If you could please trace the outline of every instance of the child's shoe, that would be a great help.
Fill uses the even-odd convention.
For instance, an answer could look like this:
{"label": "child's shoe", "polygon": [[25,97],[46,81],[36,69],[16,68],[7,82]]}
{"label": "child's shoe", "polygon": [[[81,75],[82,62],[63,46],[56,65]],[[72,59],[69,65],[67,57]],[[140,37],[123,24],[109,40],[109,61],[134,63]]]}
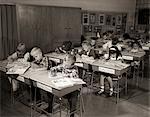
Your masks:
{"label": "child's shoe", "polygon": [[97,95],[100,95],[104,93],[104,86],[101,86],[101,88],[97,93]]}
{"label": "child's shoe", "polygon": [[109,96],[111,97],[113,94],[113,88],[110,88]]}

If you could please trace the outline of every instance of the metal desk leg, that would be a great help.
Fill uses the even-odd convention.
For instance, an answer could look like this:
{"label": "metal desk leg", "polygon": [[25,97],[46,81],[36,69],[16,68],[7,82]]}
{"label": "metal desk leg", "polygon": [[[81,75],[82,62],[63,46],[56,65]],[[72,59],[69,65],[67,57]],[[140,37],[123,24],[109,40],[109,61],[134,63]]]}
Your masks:
{"label": "metal desk leg", "polygon": [[142,59],[142,82],[143,80],[144,74],[143,76],[144,68],[144,59]]}
{"label": "metal desk leg", "polygon": [[136,82],[135,78],[136,80],[135,75],[136,77],[135,72],[136,74],[135,70],[135,66],[132,67],[134,67],[133,70],[134,70],[133,73],[133,77],[132,84],[135,85],[135,80]]}
{"label": "metal desk leg", "polygon": [[120,80],[119,82],[120,76],[118,76],[118,80],[117,87],[117,93],[116,104],[119,102],[120,90],[119,92]]}
{"label": "metal desk leg", "polygon": [[80,94],[80,117],[84,116],[83,115],[84,110],[85,111],[83,99],[82,93],[82,89],[81,87]]}
{"label": "metal desk leg", "polygon": [[127,96],[128,84],[127,74],[126,72],[125,79],[125,93]]}
{"label": "metal desk leg", "polygon": [[13,106],[14,102],[14,97],[13,84],[13,79],[11,77],[11,106]]}
{"label": "metal desk leg", "polygon": [[62,113],[61,114],[62,108],[62,98],[59,98],[60,108],[60,117],[61,117]]}
{"label": "metal desk leg", "polygon": [[32,92],[31,88],[31,84],[29,87],[30,89],[30,93],[29,91],[30,95],[30,104],[31,102],[30,109],[30,116],[32,117],[33,116],[32,113],[32,105],[33,107],[32,102],[32,96],[31,92]]}
{"label": "metal desk leg", "polygon": [[[34,112],[33,113],[33,117],[34,117],[35,113],[36,103],[36,97],[37,87],[35,87],[34,98],[33,104],[32,107]],[[31,95],[32,97],[32,94]]]}
{"label": "metal desk leg", "polygon": [[137,70],[137,74],[136,83],[136,87],[139,87],[139,81],[140,69],[139,71],[140,67],[138,66]]}

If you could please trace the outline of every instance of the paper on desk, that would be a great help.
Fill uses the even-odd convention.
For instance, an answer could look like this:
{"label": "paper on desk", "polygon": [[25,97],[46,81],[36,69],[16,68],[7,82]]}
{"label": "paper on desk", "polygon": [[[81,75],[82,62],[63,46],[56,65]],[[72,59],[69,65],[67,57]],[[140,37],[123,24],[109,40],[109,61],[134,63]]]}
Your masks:
{"label": "paper on desk", "polygon": [[76,78],[60,78],[56,79],[52,79],[51,82],[53,85],[59,89],[62,88],[70,87],[78,84],[85,84],[85,83],[82,79]]}
{"label": "paper on desk", "polygon": [[59,88],[63,88],[70,87],[74,85],[74,82],[72,81],[68,78],[60,78],[58,79],[52,79],[51,82],[53,85]]}
{"label": "paper on desk", "polygon": [[16,61],[12,63],[10,63],[7,65],[8,71],[7,70],[6,74],[23,74],[27,71],[30,66],[31,65],[27,62],[25,62],[19,59],[19,60]]}

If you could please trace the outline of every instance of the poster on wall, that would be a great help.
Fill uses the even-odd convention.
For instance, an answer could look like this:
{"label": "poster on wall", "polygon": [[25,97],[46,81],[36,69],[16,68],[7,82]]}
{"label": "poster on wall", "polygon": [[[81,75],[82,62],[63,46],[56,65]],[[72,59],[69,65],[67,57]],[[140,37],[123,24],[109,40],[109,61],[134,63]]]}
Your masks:
{"label": "poster on wall", "polygon": [[111,25],[111,15],[106,15],[106,25]]}
{"label": "poster on wall", "polygon": [[96,14],[95,13],[91,13],[89,17],[89,20],[90,24],[95,24],[96,20]]}
{"label": "poster on wall", "polygon": [[112,26],[116,26],[116,17],[114,16],[112,16],[112,21],[111,19],[112,23],[111,21]]}
{"label": "poster on wall", "polygon": [[84,32],[92,32],[92,25],[86,25],[82,28],[84,28]]}
{"label": "poster on wall", "polygon": [[99,14],[99,25],[104,25],[105,23],[105,14]]}
{"label": "poster on wall", "polygon": [[117,15],[116,18],[116,24],[118,25],[122,25],[122,15]]}
{"label": "poster on wall", "polygon": [[94,26],[94,32],[101,32],[102,28],[102,26]]}
{"label": "poster on wall", "polygon": [[89,25],[89,14],[87,13],[83,13],[82,18],[82,24],[85,25]]}

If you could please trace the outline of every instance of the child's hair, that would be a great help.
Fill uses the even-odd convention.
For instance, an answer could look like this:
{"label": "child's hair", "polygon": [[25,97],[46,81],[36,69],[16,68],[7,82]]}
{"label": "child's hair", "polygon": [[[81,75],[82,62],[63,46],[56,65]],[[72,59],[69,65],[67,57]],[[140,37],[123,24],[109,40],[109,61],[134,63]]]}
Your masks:
{"label": "child's hair", "polygon": [[41,52],[42,53],[41,49],[38,47],[34,47],[31,51],[31,53],[30,51],[31,56],[35,54],[35,52]]}
{"label": "child's hair", "polygon": [[139,48],[142,48],[141,44],[136,40],[132,40],[131,44],[131,48],[133,48],[134,44],[137,44]]}
{"label": "child's hair", "polygon": [[25,44],[23,43],[19,43],[17,47],[17,51],[21,52],[25,52],[26,50]]}
{"label": "child's hair", "polygon": [[86,44],[87,46],[91,46],[90,41],[88,40],[84,40],[86,41],[83,41],[82,45]]}
{"label": "child's hair", "polygon": [[101,35],[105,36],[103,35],[108,35],[107,32],[105,32]]}
{"label": "child's hair", "polygon": [[113,38],[112,39],[112,45],[116,45],[118,43],[118,39],[119,38],[115,37]]}
{"label": "child's hair", "polygon": [[131,38],[129,34],[128,33],[124,33],[123,36],[124,39],[130,39]]}
{"label": "child's hair", "polygon": [[63,50],[68,51],[72,50],[71,49],[72,43],[71,41],[64,41],[62,45],[64,45]]}
{"label": "child's hair", "polygon": [[110,59],[111,54],[117,53],[116,54],[116,61],[120,55],[122,58],[122,55],[117,46],[112,46],[109,50],[109,58],[107,59]]}

